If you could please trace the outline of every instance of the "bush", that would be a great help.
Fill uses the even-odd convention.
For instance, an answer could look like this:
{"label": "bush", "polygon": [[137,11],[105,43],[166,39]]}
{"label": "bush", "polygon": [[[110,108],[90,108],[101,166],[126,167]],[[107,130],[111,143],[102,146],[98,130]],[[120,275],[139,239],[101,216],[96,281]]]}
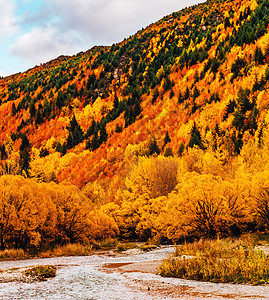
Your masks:
{"label": "bush", "polygon": [[106,238],[108,239],[104,239],[102,240],[96,241],[93,243],[93,247],[95,250],[106,249],[111,249],[116,248],[119,243],[117,239],[115,238]]}
{"label": "bush", "polygon": [[129,242],[127,243],[119,243],[116,248],[116,251],[119,252],[125,251],[129,249],[132,249],[137,248],[137,245],[133,243]]}
{"label": "bush", "polygon": [[33,279],[41,281],[45,281],[49,278],[55,277],[56,275],[56,267],[54,266],[37,266],[35,267],[34,267],[25,271],[25,275],[30,277]]}
{"label": "bush", "polygon": [[177,247],[176,250],[175,257],[164,260],[159,270],[161,275],[167,277],[175,277],[187,279],[208,281],[213,282],[249,283],[254,284],[260,284],[269,283],[269,259],[262,250],[255,250],[254,245],[248,241],[238,241],[232,242],[228,240],[219,240],[211,241],[207,240]]}
{"label": "bush", "polygon": [[27,254],[25,253],[23,249],[7,249],[9,250],[0,251],[0,259],[25,259],[27,256]]}
{"label": "bush", "polygon": [[74,244],[68,244],[61,246],[56,247],[55,249],[40,253],[39,257],[46,257],[65,256],[88,256],[92,249],[92,245],[84,245],[77,243]]}

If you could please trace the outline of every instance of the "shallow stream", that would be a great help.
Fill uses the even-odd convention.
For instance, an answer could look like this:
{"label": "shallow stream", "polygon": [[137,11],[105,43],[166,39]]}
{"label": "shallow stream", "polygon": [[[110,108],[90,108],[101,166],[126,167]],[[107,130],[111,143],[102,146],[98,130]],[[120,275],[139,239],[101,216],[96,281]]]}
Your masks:
{"label": "shallow stream", "polygon": [[[102,269],[102,265],[114,263],[130,263],[135,262],[159,260],[165,257],[169,253],[173,252],[173,247],[168,247],[141,254],[116,257],[105,255],[93,255],[85,257],[64,257],[41,259],[34,259],[15,261],[0,262],[0,269],[4,270],[9,269],[26,267],[36,265],[54,265],[58,266],[57,271],[57,276],[45,282],[27,283],[0,283],[0,299],[93,299],[153,299],[152,297],[145,292],[136,290],[134,286],[129,287],[129,278],[123,273],[116,271],[107,272]],[[161,297],[154,297],[154,299],[162,299]]]}
{"label": "shallow stream", "polygon": [[[42,300],[46,300],[62,299],[66,300],[73,299],[84,300],[88,299],[97,300],[105,300],[109,299],[118,300],[143,300],[154,299],[158,300],[171,299],[189,300],[214,299],[241,299],[239,300],[269,299],[269,285],[258,286],[235,284],[228,284],[201,282],[174,278],[164,278],[154,274],[131,271],[125,272],[120,269],[116,269],[116,266],[133,263],[145,262],[149,266],[151,262],[162,259],[174,251],[173,247],[166,247],[144,253],[130,253],[127,255],[114,255],[113,252],[109,253],[99,253],[85,257],[63,257],[43,259],[34,259],[15,261],[10,261],[0,262],[0,269],[5,270],[28,267],[36,265],[57,265],[57,276],[45,282],[25,283],[20,282],[4,283],[0,283],[0,299],[21,299],[26,300],[31,299]],[[108,269],[107,265],[115,267]]]}

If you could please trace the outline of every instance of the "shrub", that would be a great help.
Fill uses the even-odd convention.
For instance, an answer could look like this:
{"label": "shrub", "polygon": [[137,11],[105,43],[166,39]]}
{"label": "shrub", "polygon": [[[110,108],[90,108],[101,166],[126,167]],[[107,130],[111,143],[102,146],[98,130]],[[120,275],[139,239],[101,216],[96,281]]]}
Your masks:
{"label": "shrub", "polygon": [[129,249],[132,249],[137,248],[137,245],[133,243],[129,242],[127,243],[119,243],[116,248],[116,251],[119,252],[125,251]]}
{"label": "shrub", "polygon": [[55,277],[56,275],[56,267],[54,266],[36,266],[25,271],[25,275],[30,277],[33,279],[41,281],[45,281],[49,278]]}
{"label": "shrub", "polygon": [[220,240],[210,241],[206,241],[198,242],[177,247],[176,250],[175,257],[164,260],[159,270],[161,275],[167,277],[175,277],[187,279],[217,282],[245,283],[258,284],[269,283],[269,259],[262,250],[255,250],[254,245],[248,241],[237,241],[233,242],[226,240]]}
{"label": "shrub", "polygon": [[92,249],[92,245],[84,245],[77,243],[75,244],[68,244],[61,246],[56,247],[55,249],[44,252],[43,252],[38,256],[42,257],[46,257],[63,256],[88,256]]}
{"label": "shrub", "polygon": [[27,254],[25,253],[23,249],[7,249],[9,250],[0,251],[0,259],[25,259],[27,256]]}

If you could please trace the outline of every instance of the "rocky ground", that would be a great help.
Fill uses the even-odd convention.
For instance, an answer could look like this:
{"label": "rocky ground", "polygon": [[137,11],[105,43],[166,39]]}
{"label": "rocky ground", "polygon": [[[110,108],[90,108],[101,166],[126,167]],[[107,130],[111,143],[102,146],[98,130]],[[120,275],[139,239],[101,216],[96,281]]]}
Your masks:
{"label": "rocky ground", "polygon": [[[157,275],[161,260],[152,259],[147,261],[128,261],[128,258],[139,257],[143,251],[138,249],[133,249],[121,253],[117,253],[113,251],[101,252],[96,257],[108,257],[117,258],[117,262],[100,264],[99,271],[107,273],[117,273],[127,279],[128,285],[135,293],[141,292],[148,297],[144,299],[211,299],[269,299],[269,285],[262,285],[258,286],[237,284],[227,284],[203,282],[173,278],[163,278]],[[31,283],[34,279],[25,275],[25,270],[29,269],[28,265],[21,267],[19,264],[17,269],[8,269],[8,264],[5,269],[3,265],[2,267],[4,270],[0,272],[0,283],[20,282],[27,283]],[[57,261],[53,262],[61,268]]]}
{"label": "rocky ground", "polygon": [[[162,260],[158,260],[154,261],[147,261],[130,263],[106,264],[103,267],[106,272],[117,271],[123,273],[130,281],[130,287],[144,291],[147,290],[149,295],[153,297],[161,296],[165,299],[213,299],[269,299],[269,285],[264,285],[256,286],[252,285],[234,284],[211,283],[205,282],[199,282],[191,280],[187,280],[174,278],[162,278],[158,275],[158,268],[161,264]],[[269,252],[269,247],[261,246],[260,249],[264,251],[268,256]],[[136,277],[134,273],[142,273],[145,275]]]}
{"label": "rocky ground", "polygon": [[25,275],[25,270],[26,272],[27,268],[19,268],[17,269],[6,270],[4,271],[0,271],[0,283],[19,282],[24,282],[28,283],[33,282],[34,279],[32,277]]}

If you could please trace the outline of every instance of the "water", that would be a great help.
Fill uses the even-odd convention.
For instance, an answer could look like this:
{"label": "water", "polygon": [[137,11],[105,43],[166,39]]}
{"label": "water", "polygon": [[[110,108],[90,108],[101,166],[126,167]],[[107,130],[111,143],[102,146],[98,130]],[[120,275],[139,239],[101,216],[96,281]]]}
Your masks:
{"label": "water", "polygon": [[[18,268],[49,264],[58,266],[56,277],[45,282],[25,283],[0,283],[0,299],[46,300],[62,299],[67,300],[71,299],[86,300],[107,300],[111,299],[116,300],[162,300],[167,299],[194,300],[208,299],[208,298],[221,300],[234,299],[240,299],[244,300],[251,299],[269,299],[269,285],[257,286],[234,284],[220,284],[172,278],[163,278],[158,275],[148,273],[132,272],[123,273],[105,269],[104,264],[130,263],[135,262],[161,260],[169,254],[174,252],[173,247],[168,247],[137,255],[122,256],[112,257],[102,254],[85,257],[66,257],[42,259],[35,259],[16,261],[8,261],[0,263],[0,269],[5,270],[13,268]],[[172,295],[169,287],[173,287],[176,294]],[[151,287],[150,291],[147,290],[150,285]],[[151,284],[155,281],[155,286]]]}
{"label": "water", "polygon": [[[16,267],[23,267],[37,265],[45,265],[49,264],[58,266],[56,277],[45,282],[27,283],[0,283],[0,299],[84,299],[94,299],[98,300],[113,299],[163,299],[156,296],[150,296],[146,291],[142,291],[129,286],[130,282],[130,278],[125,273],[115,272],[105,272],[102,268],[103,264],[116,263],[123,263],[145,261],[159,260],[163,258],[173,251],[173,247],[168,247],[137,255],[133,255],[125,257],[110,257],[102,255],[94,255],[87,257],[68,257],[41,259],[34,259],[26,260],[1,262],[0,269],[8,269]],[[135,277],[143,276],[143,273],[137,273]]]}

